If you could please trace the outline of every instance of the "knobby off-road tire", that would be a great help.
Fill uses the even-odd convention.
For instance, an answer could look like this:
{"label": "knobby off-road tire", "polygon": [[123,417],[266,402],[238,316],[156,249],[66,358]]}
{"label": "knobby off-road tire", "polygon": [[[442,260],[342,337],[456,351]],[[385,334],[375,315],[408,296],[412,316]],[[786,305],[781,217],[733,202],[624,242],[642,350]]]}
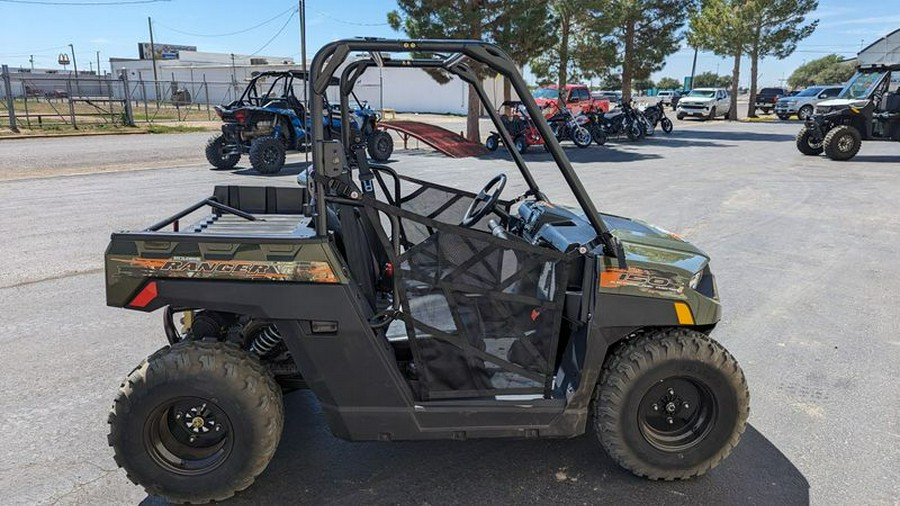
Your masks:
{"label": "knobby off-road tire", "polygon": [[226,155],[224,152],[225,148],[225,140],[223,134],[209,139],[205,148],[205,155],[208,161],[215,169],[224,170],[229,170],[235,167],[241,158],[241,154],[230,154]]}
{"label": "knobby off-road tire", "polygon": [[834,128],[827,133],[822,144],[826,156],[832,160],[841,161],[845,161],[854,157],[858,152],[861,146],[861,136],[858,130],[852,126],[842,125]]}
{"label": "knobby off-road tire", "polygon": [[491,134],[487,139],[485,143],[485,147],[490,151],[496,151],[499,146],[499,136],[496,134]]}
{"label": "knobby off-road tire", "polygon": [[811,138],[812,132],[805,126],[803,126],[796,136],[795,141],[798,150],[805,155],[812,156],[821,154],[824,150],[822,142],[814,142]]}
{"label": "knobby off-road tire", "polygon": [[259,173],[268,175],[278,173],[283,167],[285,163],[286,150],[282,141],[274,136],[267,136],[254,139],[251,144],[249,156],[252,167]]}
{"label": "knobby off-road tire", "polygon": [[520,134],[520,135],[516,136],[514,140],[514,147],[520,154],[524,155],[528,150],[529,146],[525,136]]}
{"label": "knobby off-road tire", "polygon": [[723,347],[703,333],[685,329],[668,329],[645,334],[621,345],[607,361],[601,374],[594,401],[594,427],[600,443],[607,453],[623,467],[637,475],[653,479],[687,479],[704,474],[723,460],[738,443],[749,414],[749,394],[743,373],[735,360]]}
{"label": "knobby off-road tire", "polygon": [[113,448],[115,460],[133,482],[144,487],[148,494],[161,496],[174,503],[200,503],[223,500],[248,487],[266,467],[275,451],[282,432],[284,411],[281,390],[271,375],[257,359],[234,344],[206,340],[202,341],[184,341],[157,351],[133,370],[122,384],[109,416],[110,432],[107,440]]}
{"label": "knobby off-road tire", "polygon": [[372,133],[367,140],[367,149],[370,157],[374,160],[380,162],[388,161],[394,149],[393,139],[389,133],[383,130],[379,130]]}

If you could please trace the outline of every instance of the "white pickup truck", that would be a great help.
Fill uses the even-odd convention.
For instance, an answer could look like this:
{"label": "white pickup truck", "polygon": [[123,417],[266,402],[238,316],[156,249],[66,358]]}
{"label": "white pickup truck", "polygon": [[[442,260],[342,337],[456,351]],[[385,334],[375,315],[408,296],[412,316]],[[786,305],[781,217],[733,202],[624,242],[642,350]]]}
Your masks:
{"label": "white pickup truck", "polygon": [[718,116],[727,116],[730,109],[730,103],[729,94],[726,89],[718,88],[695,88],[681,98],[678,102],[676,113],[677,118],[681,120],[688,116],[699,117],[706,119],[713,119]]}

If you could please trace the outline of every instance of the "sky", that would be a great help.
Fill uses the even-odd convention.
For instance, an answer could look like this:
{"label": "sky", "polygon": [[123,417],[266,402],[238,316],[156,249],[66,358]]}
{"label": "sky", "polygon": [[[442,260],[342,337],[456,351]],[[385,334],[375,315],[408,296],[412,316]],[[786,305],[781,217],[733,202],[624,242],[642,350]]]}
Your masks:
{"label": "sky", "polygon": [[[294,57],[299,62],[300,44],[298,16],[291,11],[298,3],[293,0],[72,0],[0,0],[0,62],[13,67],[28,67],[31,54],[37,68],[59,68],[56,58],[72,44],[80,68],[89,69],[96,65],[98,50],[102,67],[108,71],[108,57],[137,57],[137,42],[149,41],[147,17],[153,17],[155,42],[197,46],[200,51]],[[785,60],[766,59],[761,62],[759,79],[762,86],[777,86],[800,64],[833,52],[852,58],[861,48],[900,27],[900,11],[895,0],[868,0],[862,9],[857,1],[820,0],[818,9],[811,17],[819,20],[819,27],[813,35],[801,42],[796,52]],[[334,39],[359,36],[403,37],[386,24],[386,12],[396,8],[395,0],[307,0],[307,54],[311,57],[320,46]],[[694,50],[685,47],[667,58],[664,69],[654,74],[653,79],[669,76],[680,80],[690,74]],[[732,60],[701,52],[697,61],[697,72],[710,71],[730,75]],[[741,85],[749,82],[749,61],[743,61]],[[56,5],[61,4],[110,3],[116,1],[121,5]]]}

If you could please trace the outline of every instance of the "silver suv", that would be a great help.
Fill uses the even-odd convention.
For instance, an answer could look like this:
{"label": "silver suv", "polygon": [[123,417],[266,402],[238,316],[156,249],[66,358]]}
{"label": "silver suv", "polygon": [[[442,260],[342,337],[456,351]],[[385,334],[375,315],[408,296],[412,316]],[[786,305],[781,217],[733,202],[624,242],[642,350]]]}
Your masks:
{"label": "silver suv", "polygon": [[775,106],[775,113],[780,119],[785,120],[791,116],[796,114],[801,121],[804,121],[814,113],[815,107],[819,102],[837,97],[844,87],[837,85],[833,86],[812,86],[805,89],[795,95],[781,98],[777,102]]}

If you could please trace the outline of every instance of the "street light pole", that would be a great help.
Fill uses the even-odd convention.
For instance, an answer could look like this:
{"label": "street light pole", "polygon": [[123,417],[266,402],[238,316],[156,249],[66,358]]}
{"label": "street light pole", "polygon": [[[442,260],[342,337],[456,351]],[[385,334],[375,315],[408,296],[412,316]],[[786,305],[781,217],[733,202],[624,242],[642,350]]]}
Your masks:
{"label": "street light pole", "polygon": [[30,55],[29,61],[30,63],[31,69],[33,72],[34,68],[34,62],[33,55]]}
{"label": "street light pole", "polygon": [[80,95],[80,90],[78,74],[77,63],[73,44],[68,44],[71,50],[72,58],[72,62],[74,69],[76,89],[76,95]]}
{"label": "street light pole", "polygon": [[100,56],[100,50],[96,51],[97,69],[97,73],[98,77],[101,75]]}
{"label": "street light pole", "polygon": [[155,47],[151,17],[148,16],[148,22],[150,41],[150,45],[154,79],[155,91],[155,97],[158,104],[161,97],[159,97],[160,93],[157,68],[156,55]]}
{"label": "street light pole", "polygon": [[693,89],[694,87],[694,82],[698,52],[698,48],[696,46],[695,48],[692,66],[690,82],[690,88]]}

